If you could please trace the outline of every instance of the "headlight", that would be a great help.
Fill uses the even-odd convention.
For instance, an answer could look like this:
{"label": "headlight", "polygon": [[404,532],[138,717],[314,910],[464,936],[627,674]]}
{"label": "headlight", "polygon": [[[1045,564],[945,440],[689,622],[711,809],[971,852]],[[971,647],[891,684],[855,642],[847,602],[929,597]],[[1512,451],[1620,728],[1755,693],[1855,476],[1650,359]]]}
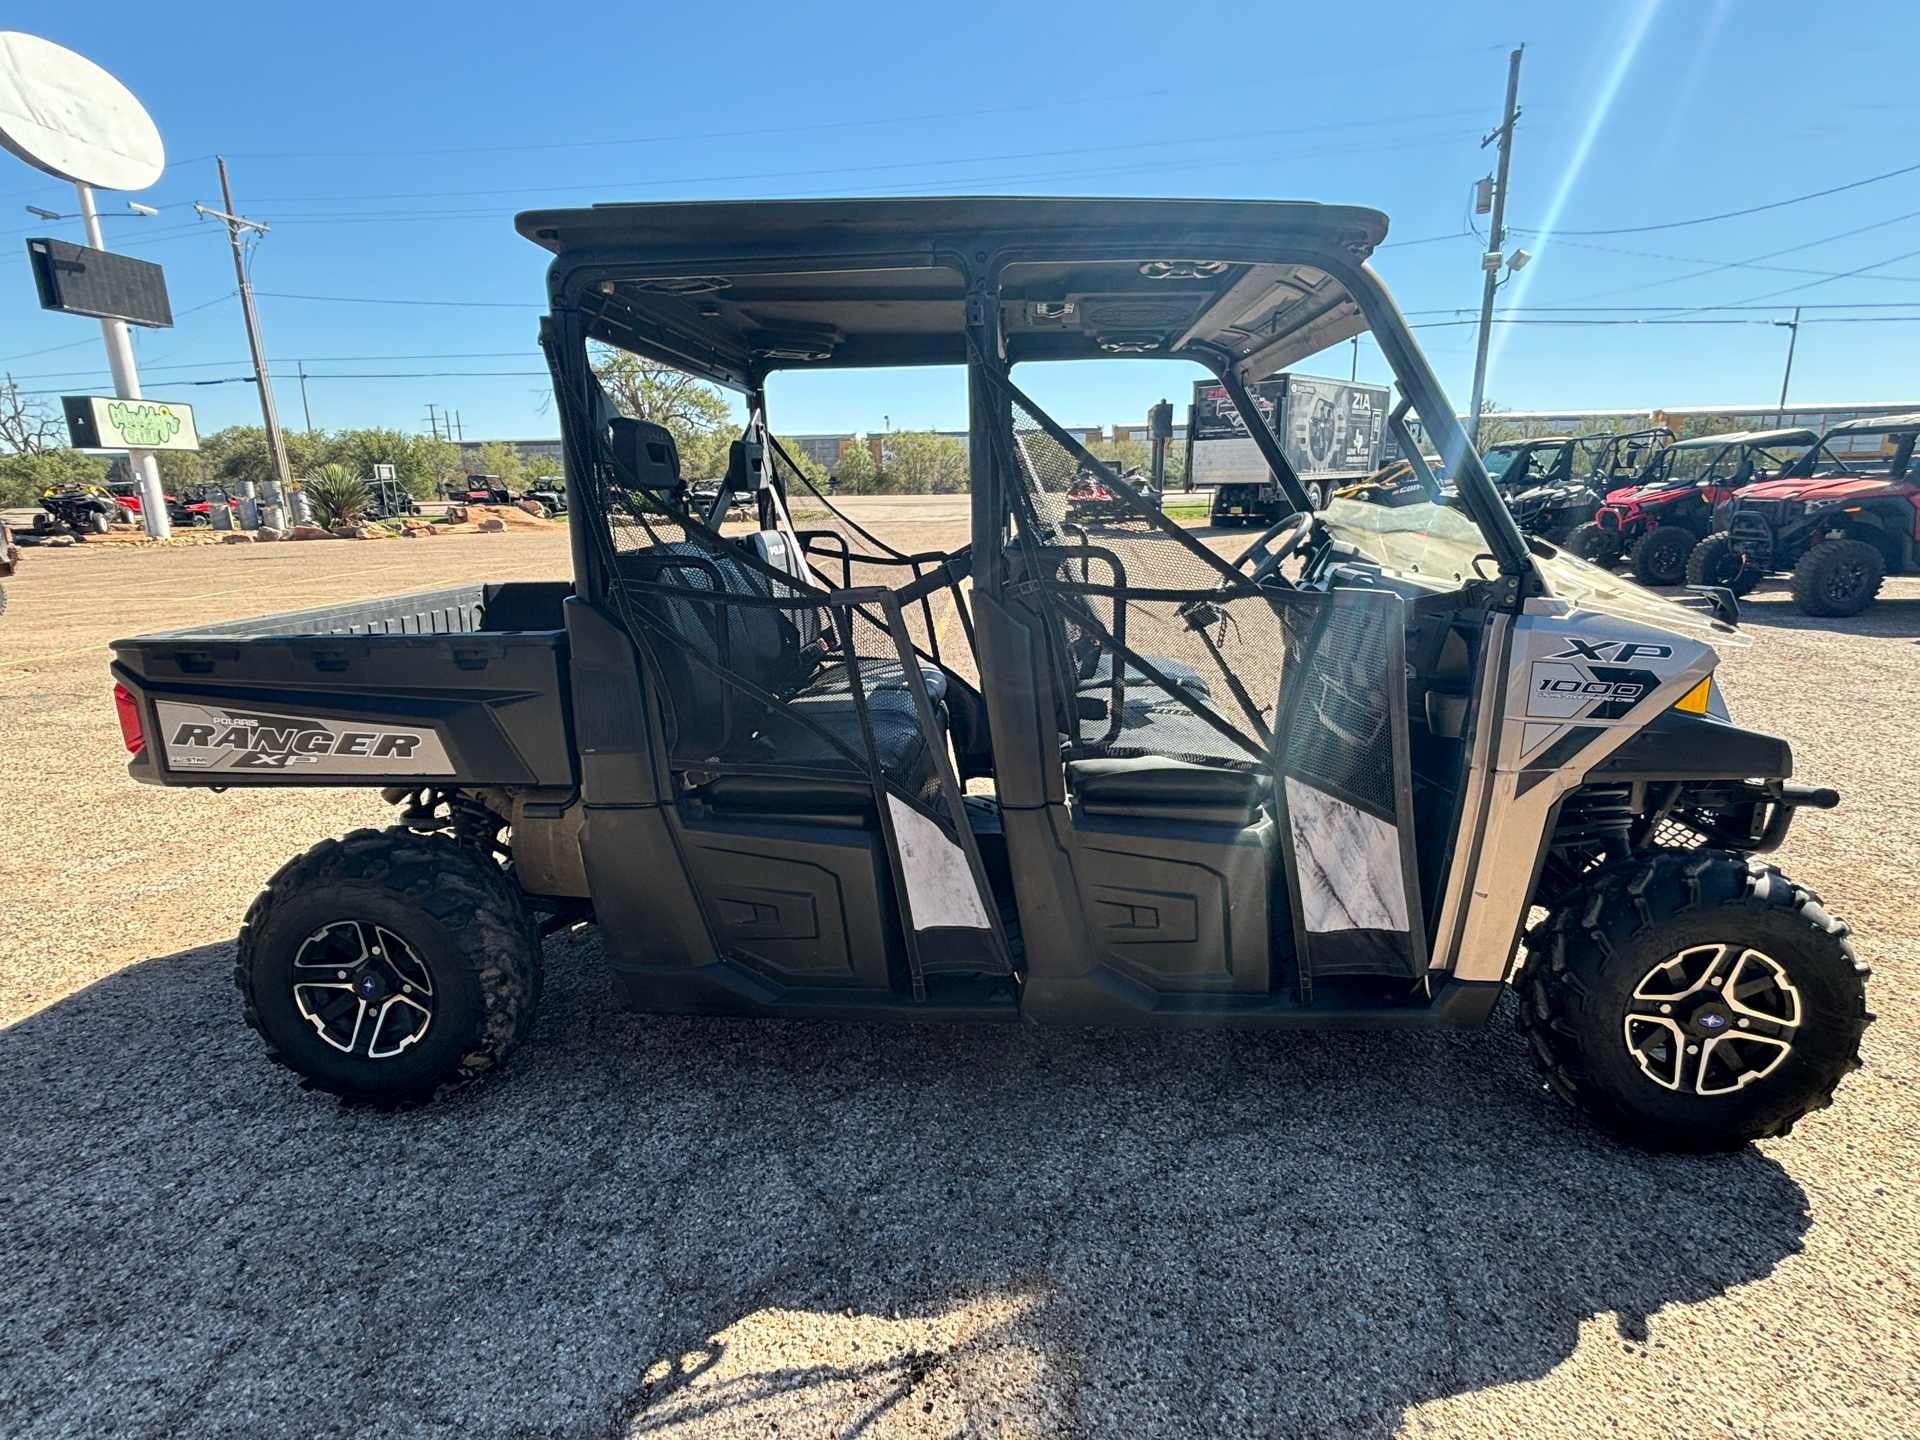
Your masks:
{"label": "headlight", "polygon": [[1844,497],[1813,499],[1805,502],[1805,513],[1811,513],[1837,506],[1842,504]]}

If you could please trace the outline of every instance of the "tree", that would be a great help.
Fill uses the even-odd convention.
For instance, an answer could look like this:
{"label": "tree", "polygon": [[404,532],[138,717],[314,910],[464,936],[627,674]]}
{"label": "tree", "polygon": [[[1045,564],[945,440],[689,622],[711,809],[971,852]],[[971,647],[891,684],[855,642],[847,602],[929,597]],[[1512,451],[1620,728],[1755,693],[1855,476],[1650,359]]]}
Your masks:
{"label": "tree", "polygon": [[108,467],[106,459],[87,455],[68,447],[0,455],[0,507],[30,506],[36,504],[42,489],[78,485],[98,485],[104,483]]}
{"label": "tree", "polygon": [[50,406],[40,399],[23,395],[9,372],[0,386],[0,451],[29,455],[42,454],[60,447],[65,428],[62,420],[56,419]]}
{"label": "tree", "polygon": [[836,489],[841,493],[854,494],[876,493],[877,468],[871,451],[865,440],[856,438],[853,442],[844,445],[838,463],[833,472]]}
{"label": "tree", "polygon": [[510,443],[502,441],[487,441],[480,446],[478,464],[480,473],[498,477],[501,488],[519,488],[525,481],[524,465],[518,451]]}
{"label": "tree", "polygon": [[602,387],[622,414],[663,425],[673,434],[680,454],[682,474],[689,479],[718,478],[726,471],[729,445],[736,433],[729,402],[713,385],[675,369],[614,348],[596,347],[591,366]]}
{"label": "tree", "polygon": [[957,440],[930,430],[892,432],[885,441],[886,473],[893,478],[895,490],[903,494],[955,493],[966,490],[968,482],[967,449]]}
{"label": "tree", "polygon": [[796,439],[780,435],[776,440],[782,451],[805,478],[818,486],[823,486],[828,477],[828,470],[813,459]]}

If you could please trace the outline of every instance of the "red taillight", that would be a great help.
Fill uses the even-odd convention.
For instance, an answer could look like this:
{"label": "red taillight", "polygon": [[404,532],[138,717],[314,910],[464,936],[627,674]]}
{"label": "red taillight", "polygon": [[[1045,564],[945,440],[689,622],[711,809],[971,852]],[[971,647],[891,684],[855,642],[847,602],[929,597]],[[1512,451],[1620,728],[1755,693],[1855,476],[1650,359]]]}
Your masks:
{"label": "red taillight", "polygon": [[114,687],[114,699],[125,746],[130,753],[139,753],[144,747],[144,734],[138,704],[134,696],[123,685],[116,683]]}

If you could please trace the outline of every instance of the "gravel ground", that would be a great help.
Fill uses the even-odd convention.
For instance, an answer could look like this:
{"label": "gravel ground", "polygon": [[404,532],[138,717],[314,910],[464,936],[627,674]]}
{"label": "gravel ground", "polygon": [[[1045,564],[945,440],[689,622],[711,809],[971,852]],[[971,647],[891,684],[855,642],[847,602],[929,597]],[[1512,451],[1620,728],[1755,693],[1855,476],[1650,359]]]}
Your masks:
{"label": "gravel ground", "polygon": [[112,635],[486,576],[563,572],[561,536],[508,534],[396,545],[29,552],[0,625],[0,722],[12,781],[0,896],[13,941],[0,965],[0,1434],[53,1435],[871,1436],[1911,1436],[1920,1406],[1920,1191],[1913,1161],[1920,901],[1912,877],[1920,580],[1895,580],[1867,617],[1812,623],[1771,586],[1748,605],[1754,647],[1727,653],[1721,676],[1736,717],[1792,737],[1802,777],[1841,787],[1843,809],[1801,818],[1782,860],[1852,922],[1876,971],[1866,1067],[1792,1137],[1724,1158],[1652,1158],[1619,1147],[1540,1093],[1509,1025],[1459,1036],[1138,1034],[702,1021],[618,1013],[590,929],[550,941],[547,1005],[506,1072],[440,1106],[389,1116],[303,1092],[261,1057],[227,981],[237,918],[264,877],[301,845],[384,815],[369,796],[162,792],[126,782],[99,646]]}

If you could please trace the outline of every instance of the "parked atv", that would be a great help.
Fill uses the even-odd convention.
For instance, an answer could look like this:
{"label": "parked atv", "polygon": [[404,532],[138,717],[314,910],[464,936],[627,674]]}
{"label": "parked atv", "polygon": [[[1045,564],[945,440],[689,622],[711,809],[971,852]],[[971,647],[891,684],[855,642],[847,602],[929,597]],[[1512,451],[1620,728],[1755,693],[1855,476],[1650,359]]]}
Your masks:
{"label": "parked atv", "polygon": [[[1133,511],[1132,501],[1120,495],[1091,470],[1082,469],[1066,492],[1066,515],[1069,520],[1082,524],[1108,522],[1129,517]],[[1150,503],[1157,504],[1160,497],[1140,467],[1133,467],[1119,477]]]}
{"label": "parked atv", "polygon": [[105,488],[93,485],[72,484],[44,489],[39,498],[41,512],[33,517],[33,529],[42,534],[71,534],[84,537],[89,534],[107,534],[113,521],[122,517],[125,506]]}
{"label": "parked atv", "polygon": [[1687,564],[1695,545],[1712,533],[1728,501],[1737,490],[1755,481],[1773,477],[1815,443],[1818,435],[1806,428],[1760,432],[1738,432],[1684,440],[1662,449],[1642,482],[1610,492],[1592,520],[1569,532],[1565,548],[1581,558],[1609,568],[1624,558],[1642,584],[1676,586],[1686,580]]}
{"label": "parked atv", "polygon": [[[1795,783],[1788,741],[1733,724],[1712,676],[1730,628],[1523,537],[1367,257],[1385,239],[1386,217],[1362,208],[1269,202],[950,197],[603,206],[522,214],[520,232],[552,252],[543,330],[574,503],[569,574],[393,597],[116,641],[112,674],[132,777],[152,785],[221,788],[361,786],[399,806],[397,825],[319,841],[276,873],[241,925],[235,977],[265,1055],[320,1089],[383,1104],[424,1101],[509,1063],[541,997],[542,935],[592,922],[616,989],[637,1010],[713,1016],[1199,1029],[1437,1029],[1485,1024],[1506,992],[1548,1088],[1635,1145],[1717,1151],[1784,1134],[1859,1065],[1867,969],[1817,895],[1767,863],[1800,806],[1837,804],[1834,792]],[[1251,414],[1248,384],[1369,324],[1424,435],[1456,463],[1454,504],[1310,506],[1278,435],[1249,428],[1291,512],[1234,557],[1173,520],[1018,388],[1027,365],[1153,351],[1197,361]],[[967,364],[971,540],[950,550],[899,549],[812,494],[827,523],[796,529],[787,496],[805,485],[768,426],[766,382],[775,371]],[[749,418],[723,493],[696,514],[671,430],[621,414],[593,371],[602,345],[739,390]],[[1097,533],[1064,520],[1064,497],[1085,472],[1125,509]],[[700,306],[657,277],[700,277]],[[1429,1072],[1466,1047],[1420,1046]],[[720,529],[735,498],[749,523]]]}
{"label": "parked atv", "polygon": [[1690,583],[1721,585],[1743,595],[1769,573],[1791,572],[1791,596],[1802,614],[1833,618],[1855,615],[1872,603],[1887,574],[1920,571],[1920,473],[1916,473],[1915,442],[1920,433],[1920,413],[1855,420],[1833,427],[1809,450],[1772,480],[1750,485],[1733,498],[1724,533],[1709,537],[1693,552],[1686,575]]}
{"label": "parked atv", "polygon": [[1605,496],[1617,487],[1641,484],[1674,434],[1664,426],[1619,435],[1561,436],[1491,446],[1483,457],[1522,532],[1564,545],[1576,528],[1592,520]]}
{"label": "parked atv", "polygon": [[[12,531],[4,520],[0,520],[0,578],[9,578],[16,572],[20,556],[20,547],[15,543]],[[4,613],[6,606],[6,593],[4,587],[0,587],[0,613]]]}

